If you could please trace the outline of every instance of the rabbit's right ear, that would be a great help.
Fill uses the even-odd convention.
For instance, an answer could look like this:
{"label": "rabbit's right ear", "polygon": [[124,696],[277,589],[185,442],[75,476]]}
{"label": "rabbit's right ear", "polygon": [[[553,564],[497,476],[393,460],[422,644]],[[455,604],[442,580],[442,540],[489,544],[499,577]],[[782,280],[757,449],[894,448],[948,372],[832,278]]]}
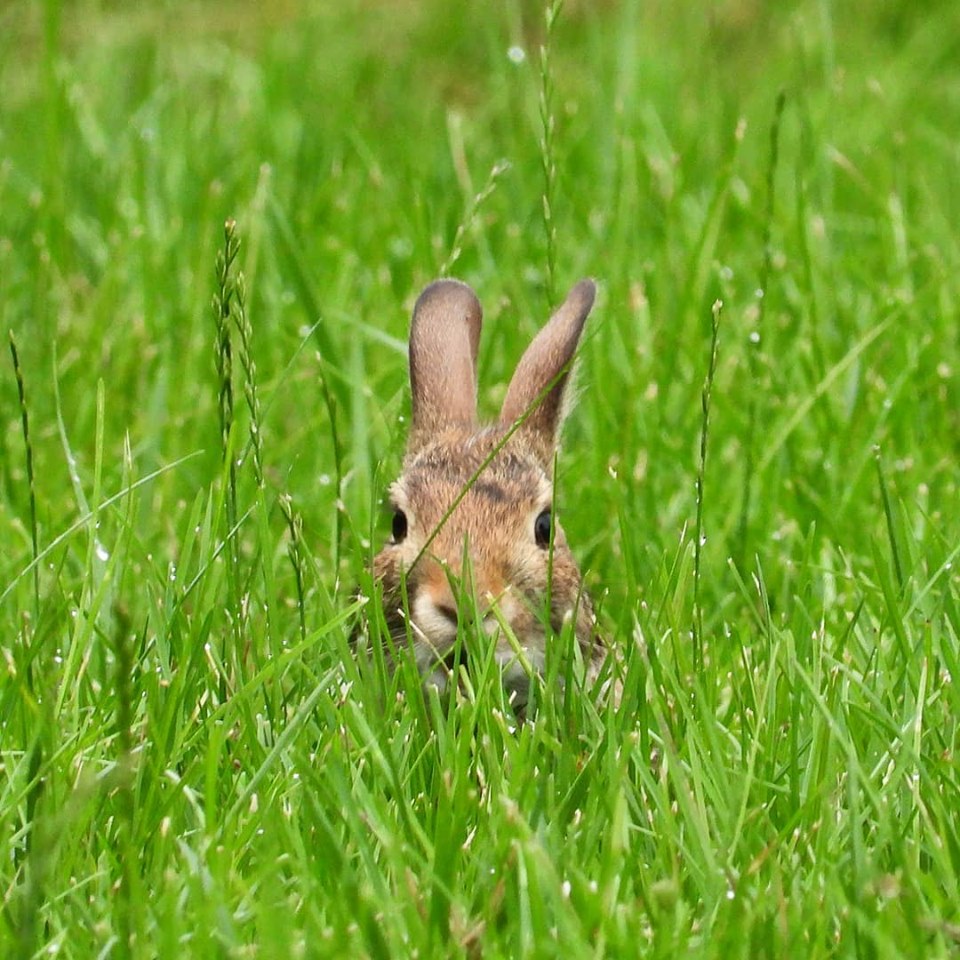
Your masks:
{"label": "rabbit's right ear", "polygon": [[500,414],[501,423],[507,425],[521,417],[527,417],[519,430],[537,451],[549,473],[560,427],[565,413],[564,404],[570,367],[587,318],[594,303],[596,288],[593,280],[585,279],[574,286],[565,301],[525,351],[509,385]]}
{"label": "rabbit's right ear", "polygon": [[476,362],[482,319],[482,308],[472,289],[460,281],[445,279],[430,284],[421,294],[414,307],[409,342],[409,356],[412,402],[412,423],[411,444],[417,445],[450,424],[476,426],[477,414]]}

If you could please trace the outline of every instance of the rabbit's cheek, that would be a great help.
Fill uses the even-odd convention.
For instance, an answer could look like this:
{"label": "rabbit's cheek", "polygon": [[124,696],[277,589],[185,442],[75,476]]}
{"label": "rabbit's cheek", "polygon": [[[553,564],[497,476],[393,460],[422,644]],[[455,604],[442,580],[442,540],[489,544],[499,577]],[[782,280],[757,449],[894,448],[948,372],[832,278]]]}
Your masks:
{"label": "rabbit's cheek", "polygon": [[502,638],[505,626],[522,644],[526,644],[529,618],[525,599],[512,584],[500,585],[496,592],[486,591],[482,597],[482,606],[485,612],[481,622],[482,629],[487,636],[495,640]]}

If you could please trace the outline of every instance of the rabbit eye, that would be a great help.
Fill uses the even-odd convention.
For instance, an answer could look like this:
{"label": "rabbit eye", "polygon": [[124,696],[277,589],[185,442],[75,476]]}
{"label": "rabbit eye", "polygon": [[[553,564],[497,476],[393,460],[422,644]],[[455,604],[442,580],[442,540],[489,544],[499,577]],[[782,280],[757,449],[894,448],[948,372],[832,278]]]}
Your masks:
{"label": "rabbit eye", "polygon": [[536,518],[534,526],[534,534],[537,545],[542,548],[547,548],[550,542],[552,529],[552,520],[551,511],[548,509],[541,512]]}
{"label": "rabbit eye", "polygon": [[408,523],[406,515],[402,510],[398,509],[394,511],[392,522],[392,536],[395,543],[400,543],[405,539],[408,529]]}

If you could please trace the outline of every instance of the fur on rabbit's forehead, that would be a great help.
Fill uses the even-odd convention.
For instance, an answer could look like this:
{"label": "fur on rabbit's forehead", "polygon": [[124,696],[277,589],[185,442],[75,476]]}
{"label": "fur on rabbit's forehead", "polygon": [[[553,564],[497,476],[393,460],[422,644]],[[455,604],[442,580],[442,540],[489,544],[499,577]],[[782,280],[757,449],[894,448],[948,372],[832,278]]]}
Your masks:
{"label": "fur on rabbit's forehead", "polygon": [[[474,477],[503,437],[499,430],[467,435],[455,433],[441,436],[409,457],[399,478],[390,490],[396,506],[411,512],[422,522],[437,520]],[[493,457],[476,478],[464,498],[464,503],[481,499],[487,508],[514,514],[519,510],[548,508],[552,501],[552,485],[546,472],[534,456],[512,438]]]}

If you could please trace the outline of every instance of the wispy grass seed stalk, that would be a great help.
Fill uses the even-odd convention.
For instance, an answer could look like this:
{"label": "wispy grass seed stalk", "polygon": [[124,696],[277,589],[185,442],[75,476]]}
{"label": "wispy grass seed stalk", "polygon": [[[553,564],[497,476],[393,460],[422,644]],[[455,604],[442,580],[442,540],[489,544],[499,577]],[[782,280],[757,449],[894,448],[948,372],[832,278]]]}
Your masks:
{"label": "wispy grass seed stalk", "polygon": [[499,160],[491,169],[484,187],[473,197],[466,210],[463,219],[457,228],[449,255],[440,269],[440,276],[447,277],[463,253],[463,243],[467,233],[472,227],[476,221],[478,214],[486,200],[494,193],[499,180],[510,168],[509,162],[505,160]]}
{"label": "wispy grass seed stalk", "polygon": [[[33,450],[24,378],[13,330],[9,334],[10,349],[17,388],[25,455],[29,502],[33,576],[34,621],[30,630],[24,624],[21,635],[23,660],[23,673],[28,694],[32,701],[35,696],[33,677],[33,663],[35,655],[33,643],[40,615],[39,544]],[[31,850],[34,844],[35,818],[43,788],[43,781],[39,775],[44,756],[42,735],[24,728],[24,743],[31,742],[27,767],[28,787],[23,825],[25,836],[24,845],[15,847],[14,861],[17,866],[25,859],[29,860]],[[32,937],[27,937],[28,942],[32,942]]]}
{"label": "wispy grass seed stalk", "polygon": [[557,249],[557,234],[554,216],[556,197],[557,171],[555,151],[556,120],[553,107],[554,95],[554,83],[552,74],[551,51],[555,27],[563,6],[563,0],[553,0],[545,7],[545,38],[540,50],[540,75],[539,112],[541,127],[540,154],[543,178],[542,212],[546,251],[546,291],[551,308],[557,301],[556,271]]}
{"label": "wispy grass seed stalk", "polygon": [[338,427],[338,408],[336,399],[331,389],[326,376],[322,375],[319,380],[318,385],[323,403],[327,413],[333,453],[335,487],[337,492],[333,534],[334,548],[333,567],[339,572],[343,545],[343,511],[344,452]]}
{"label": "wispy grass seed stalk", "polygon": [[302,541],[302,518],[294,509],[291,496],[284,494],[278,498],[278,503],[287,525],[289,533],[289,540],[287,548],[288,554],[295,576],[299,620],[301,639],[306,639],[305,601],[303,569],[304,563]]}
{"label": "wispy grass seed stalk", "polygon": [[719,326],[723,304],[718,300],[713,304],[711,322],[711,338],[708,368],[701,394],[701,426],[698,471],[696,481],[696,523],[694,547],[694,580],[693,584],[694,628],[694,668],[697,673],[703,667],[703,610],[700,596],[702,572],[702,552],[705,542],[703,514],[705,477],[708,443],[711,399],[717,359]]}
{"label": "wispy grass seed stalk", "polygon": [[218,383],[218,409],[222,457],[229,467],[229,486],[227,492],[227,519],[229,530],[235,526],[237,511],[236,482],[236,469],[231,452],[231,434],[234,420],[233,367],[231,329],[231,303],[236,288],[232,272],[239,248],[235,221],[229,218],[224,225],[224,248],[218,252],[216,260],[216,279],[217,287],[212,304],[216,327],[215,358]]}
{"label": "wispy grass seed stalk", "polygon": [[[237,467],[233,449],[234,402],[233,383],[233,353],[231,333],[232,304],[235,298],[237,286],[233,276],[233,269],[239,250],[235,219],[228,219],[224,226],[224,247],[217,255],[215,267],[216,289],[212,303],[215,325],[215,358],[218,383],[218,409],[222,460],[226,477],[225,502],[229,592],[229,605],[235,654],[239,651],[242,639],[241,620],[243,616],[243,605],[241,600],[239,551],[237,539]],[[221,696],[226,696],[226,676],[221,674]],[[233,659],[224,656],[222,662]]]}
{"label": "wispy grass seed stalk", "polygon": [[[29,417],[24,379],[14,333],[11,329],[9,333],[9,342],[14,372],[17,385],[22,434],[24,444],[30,515],[30,527],[33,567],[34,609],[35,617],[39,615],[40,599],[39,564],[39,543],[33,449],[30,433]],[[28,685],[32,691],[31,676],[28,665]]]}
{"label": "wispy grass seed stalk", "polygon": [[250,418],[249,432],[255,480],[259,490],[264,489],[262,434],[261,429],[261,407],[258,393],[256,364],[252,352],[252,328],[246,308],[246,286],[244,273],[239,271],[234,288],[235,317],[239,340],[239,358],[244,377],[243,388]]}
{"label": "wispy grass seed stalk", "polygon": [[769,159],[766,176],[766,201],[763,238],[763,256],[759,280],[756,324],[749,336],[746,354],[749,382],[754,388],[750,392],[748,409],[744,459],[745,463],[737,543],[737,564],[743,569],[748,548],[750,513],[755,467],[754,448],[760,391],[756,389],[760,367],[759,355],[761,347],[772,266],[772,228],[775,209],[775,197],[776,175],[779,158],[779,143],[782,118],[786,100],[786,93],[781,91],[777,97],[773,120],[770,127]]}

